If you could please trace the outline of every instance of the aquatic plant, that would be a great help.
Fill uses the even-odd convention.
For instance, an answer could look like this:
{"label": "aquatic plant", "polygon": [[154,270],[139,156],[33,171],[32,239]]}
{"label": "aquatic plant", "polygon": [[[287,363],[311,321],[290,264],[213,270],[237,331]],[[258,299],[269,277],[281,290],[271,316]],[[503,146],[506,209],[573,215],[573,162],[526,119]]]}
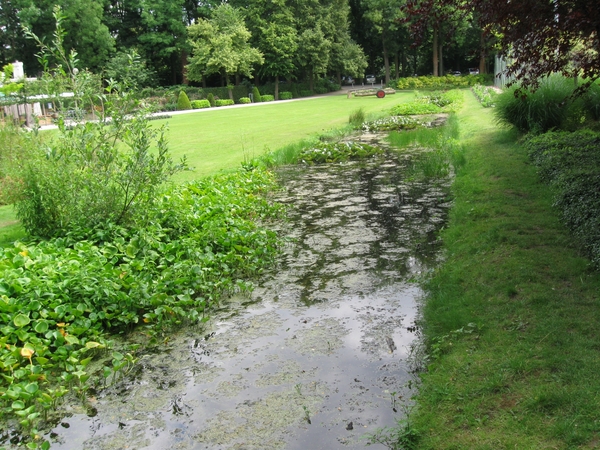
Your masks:
{"label": "aquatic plant", "polygon": [[345,161],[353,159],[360,159],[384,153],[383,149],[369,145],[353,142],[341,142],[337,143],[320,143],[314,146],[305,148],[298,154],[298,160],[303,163],[309,164],[328,163]]}

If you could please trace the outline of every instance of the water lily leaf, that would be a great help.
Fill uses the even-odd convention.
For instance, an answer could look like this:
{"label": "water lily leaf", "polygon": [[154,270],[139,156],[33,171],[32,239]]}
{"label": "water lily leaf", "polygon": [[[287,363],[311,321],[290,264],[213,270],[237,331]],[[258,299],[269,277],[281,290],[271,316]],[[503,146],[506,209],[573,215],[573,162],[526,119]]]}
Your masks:
{"label": "water lily leaf", "polygon": [[19,314],[14,318],[13,323],[18,327],[22,327],[28,325],[31,321],[29,317],[23,314]]}

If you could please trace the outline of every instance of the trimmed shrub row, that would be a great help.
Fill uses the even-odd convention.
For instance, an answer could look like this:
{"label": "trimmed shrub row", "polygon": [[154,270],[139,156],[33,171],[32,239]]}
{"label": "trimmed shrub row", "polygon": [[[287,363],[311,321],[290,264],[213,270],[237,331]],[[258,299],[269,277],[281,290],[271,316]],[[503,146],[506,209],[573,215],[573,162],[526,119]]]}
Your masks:
{"label": "trimmed shrub row", "polygon": [[448,89],[472,86],[478,84],[485,84],[491,81],[490,75],[484,74],[474,75],[458,76],[448,75],[440,77],[429,76],[409,77],[398,79],[396,87],[401,90],[426,89]]}

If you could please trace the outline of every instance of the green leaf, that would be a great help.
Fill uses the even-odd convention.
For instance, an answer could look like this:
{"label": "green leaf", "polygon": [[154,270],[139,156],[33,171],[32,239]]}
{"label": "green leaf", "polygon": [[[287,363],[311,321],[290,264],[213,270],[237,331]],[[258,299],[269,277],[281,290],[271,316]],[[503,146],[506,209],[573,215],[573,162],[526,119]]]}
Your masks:
{"label": "green leaf", "polygon": [[25,405],[23,401],[17,400],[13,402],[11,406],[13,410],[21,410],[25,408]]}
{"label": "green leaf", "polygon": [[87,349],[100,348],[104,348],[106,347],[102,344],[97,342],[92,341],[88,341],[85,345],[85,346]]}
{"label": "green leaf", "polygon": [[48,329],[49,327],[47,322],[43,320],[40,320],[35,324],[34,329],[36,332],[41,334],[45,333]]}
{"label": "green leaf", "polygon": [[31,322],[30,318],[26,315],[23,314],[19,314],[14,318],[13,323],[18,327],[22,327],[27,325]]}
{"label": "green leaf", "polygon": [[68,344],[78,344],[80,343],[79,339],[75,336],[69,335],[67,335],[64,337]]}

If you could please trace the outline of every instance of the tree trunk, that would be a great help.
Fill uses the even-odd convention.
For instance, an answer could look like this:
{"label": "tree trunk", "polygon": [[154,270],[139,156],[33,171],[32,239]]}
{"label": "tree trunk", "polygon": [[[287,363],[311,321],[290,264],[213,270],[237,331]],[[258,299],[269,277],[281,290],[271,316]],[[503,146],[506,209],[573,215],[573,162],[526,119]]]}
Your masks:
{"label": "tree trunk", "polygon": [[479,69],[479,73],[482,74],[486,73],[486,58],[487,54],[483,32],[481,32],[480,39],[480,52]]}
{"label": "tree trunk", "polygon": [[444,69],[443,56],[443,46],[441,37],[440,35],[438,39],[439,43],[439,50],[438,54],[439,58],[439,76],[444,76],[445,68]]}
{"label": "tree trunk", "polygon": [[399,79],[400,75],[400,71],[399,52],[395,52],[394,62],[395,70],[395,78],[396,80]]}
{"label": "tree trunk", "polygon": [[275,94],[274,96],[275,100],[279,100],[279,77],[280,76],[276,75],[275,80]]}
{"label": "tree trunk", "polygon": [[188,54],[185,50],[182,50],[181,57],[180,61],[181,61],[182,80],[182,84],[187,85],[189,84],[189,81],[187,77],[187,71],[186,66]]}
{"label": "tree trunk", "polygon": [[311,68],[309,76],[309,88],[312,93],[314,93],[314,74],[312,68]]}
{"label": "tree trunk", "polygon": [[439,77],[438,66],[439,62],[438,53],[438,32],[437,25],[435,25],[433,31],[433,76],[437,77],[438,75]]}
{"label": "tree trunk", "polygon": [[384,59],[385,79],[385,83],[388,84],[390,80],[390,74],[389,57],[387,49],[385,44],[385,40],[382,34],[383,54]]}

